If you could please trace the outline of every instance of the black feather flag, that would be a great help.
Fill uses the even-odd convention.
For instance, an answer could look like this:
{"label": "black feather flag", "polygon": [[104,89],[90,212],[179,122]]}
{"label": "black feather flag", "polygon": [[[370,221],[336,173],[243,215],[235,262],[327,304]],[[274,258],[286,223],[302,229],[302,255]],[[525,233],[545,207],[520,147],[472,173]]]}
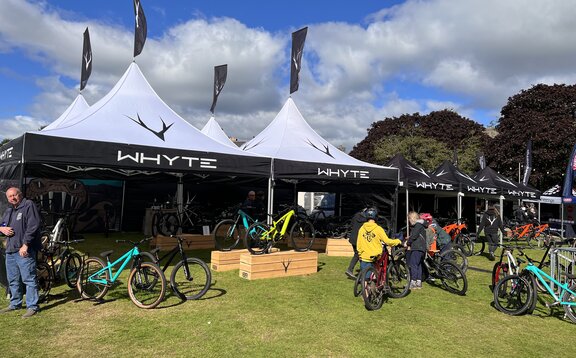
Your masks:
{"label": "black feather flag", "polygon": [[135,29],[134,52],[134,57],[138,56],[142,51],[146,40],[147,34],[147,24],[145,15],[143,9],[141,5],[141,0],[133,0],[135,17]]}
{"label": "black feather flag", "polygon": [[214,82],[213,101],[210,110],[213,114],[215,109],[218,97],[223,88],[227,78],[227,64],[216,66],[214,68]]}
{"label": "black feather flag", "polygon": [[482,152],[478,154],[478,158],[480,167],[481,170],[485,168],[486,166],[486,161],[484,153],[483,154]]}
{"label": "black feather flag", "polygon": [[290,94],[291,94],[298,90],[299,84],[299,74],[301,67],[301,62],[303,51],[305,41],[307,33],[307,27],[306,27],[292,33],[291,67],[290,90]]}
{"label": "black feather flag", "polygon": [[525,158],[525,164],[524,173],[523,177],[522,184],[527,185],[530,175],[532,168],[532,142],[530,138],[527,143],[526,153]]}
{"label": "black feather flag", "polygon": [[86,28],[83,37],[83,41],[82,64],[81,74],[80,89],[81,92],[84,89],[91,74],[92,68],[92,52],[91,48],[90,37],[88,28]]}
{"label": "black feather flag", "polygon": [[453,154],[453,165],[456,167],[458,167],[458,158],[457,149],[458,148],[454,147]]}

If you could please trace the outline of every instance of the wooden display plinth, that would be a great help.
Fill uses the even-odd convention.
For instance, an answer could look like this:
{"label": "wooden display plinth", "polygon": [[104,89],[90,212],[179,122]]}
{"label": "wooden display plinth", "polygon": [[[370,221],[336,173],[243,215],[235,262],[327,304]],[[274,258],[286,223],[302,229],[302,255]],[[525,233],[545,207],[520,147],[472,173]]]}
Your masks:
{"label": "wooden display plinth", "polygon": [[329,256],[334,256],[353,257],[354,253],[352,246],[348,240],[344,239],[332,239],[328,238],[326,246],[326,254]]}
{"label": "wooden display plinth", "polygon": [[[209,249],[214,249],[214,241],[212,235],[188,234],[181,234],[180,237],[183,238],[183,248],[186,250]],[[158,235],[152,239],[150,244],[151,248],[160,248],[161,251],[167,251],[177,246],[177,242],[176,238],[174,238]]]}
{"label": "wooden display plinth", "polygon": [[220,251],[211,251],[211,264],[210,266],[213,271],[217,271],[219,272],[239,269],[240,263],[240,255],[250,252],[246,249],[238,249],[240,250]]}
{"label": "wooden display plinth", "polygon": [[[327,243],[327,239],[325,238],[315,238],[311,248],[309,249],[317,251],[321,252],[325,252]],[[291,238],[286,238],[287,242],[287,246],[290,248],[294,248],[293,247],[292,241],[289,239]],[[297,239],[297,245],[299,241],[300,243],[301,241],[300,247],[305,245],[308,243],[303,240],[305,239]]]}
{"label": "wooden display plinth", "polygon": [[282,251],[259,255],[251,255],[250,253],[240,254],[239,276],[246,279],[250,280],[268,278],[292,276],[309,274],[317,272],[318,262],[318,252],[314,251],[298,252],[292,250],[288,251]]}

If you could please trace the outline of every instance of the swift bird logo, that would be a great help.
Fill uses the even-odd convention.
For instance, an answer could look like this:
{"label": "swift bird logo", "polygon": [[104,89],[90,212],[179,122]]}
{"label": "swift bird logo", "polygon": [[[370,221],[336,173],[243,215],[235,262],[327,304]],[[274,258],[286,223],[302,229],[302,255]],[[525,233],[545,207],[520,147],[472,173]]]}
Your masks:
{"label": "swift bird logo", "polygon": [[137,120],[128,116],[125,116],[130,119],[155,135],[160,139],[165,142],[165,138],[164,135],[166,132],[174,123],[167,125],[166,124],[160,116],[160,119],[162,122],[163,127],[161,131],[155,131],[147,126],[141,119],[138,113],[137,116]]}
{"label": "swift bird logo", "polygon": [[437,174],[436,175],[437,177],[442,176],[446,174],[448,174],[448,172],[443,169]]}
{"label": "swift bird logo", "polygon": [[424,175],[429,178],[429,175],[423,170],[425,169],[416,168],[410,165],[406,165],[406,168],[410,170],[415,171]]}
{"label": "swift bird logo", "polygon": [[264,139],[261,139],[261,140],[256,143],[255,143],[252,145],[251,146],[242,148],[242,150],[246,151],[249,150],[250,150],[262,143]]}
{"label": "swift bird logo", "polygon": [[92,60],[92,57],[91,52],[87,52],[84,57],[85,63],[86,63],[85,67],[87,71],[89,67]]}
{"label": "swift bird logo", "polygon": [[478,179],[478,181],[483,182],[484,181],[488,181],[489,179],[485,176],[481,177],[483,178]]}
{"label": "swift bird logo", "polygon": [[294,62],[295,69],[298,73],[299,71],[299,63],[298,59],[301,58],[302,54],[302,50],[297,50],[292,58],[293,64]]}
{"label": "swift bird logo", "polygon": [[286,261],[282,261],[282,264],[284,268],[285,272],[286,273],[287,273],[289,266],[292,260],[290,259]]}
{"label": "swift bird logo", "polygon": [[135,0],[135,9],[136,15],[135,13],[136,28],[138,28],[140,23],[139,18],[140,1],[139,0]]}
{"label": "swift bird logo", "polygon": [[326,145],[322,144],[322,147],[325,149],[322,149],[313,144],[308,138],[307,140],[308,144],[317,150],[329,156],[334,159],[335,159],[333,155],[330,152],[329,148],[327,144]]}

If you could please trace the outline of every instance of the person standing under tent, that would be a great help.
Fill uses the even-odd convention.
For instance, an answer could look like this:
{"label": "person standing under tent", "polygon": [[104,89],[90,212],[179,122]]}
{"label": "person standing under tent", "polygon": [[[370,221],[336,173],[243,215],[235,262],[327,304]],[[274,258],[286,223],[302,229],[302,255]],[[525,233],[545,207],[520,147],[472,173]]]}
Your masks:
{"label": "person standing under tent", "polygon": [[477,236],[484,229],[485,236],[488,242],[489,250],[489,259],[494,262],[495,258],[494,253],[498,244],[499,240],[498,232],[501,231],[503,236],[505,233],[503,225],[499,212],[495,206],[490,206],[483,215],[481,219],[480,224],[477,231]]}
{"label": "person standing under tent", "polygon": [[41,220],[39,210],[34,202],[24,198],[19,188],[11,187],[5,192],[10,206],[4,213],[1,220],[0,232],[7,237],[6,250],[6,268],[11,296],[9,307],[0,310],[1,314],[21,309],[23,300],[21,286],[22,282],[26,288],[26,312],[22,317],[27,318],[36,314],[39,310],[38,302],[39,298],[36,276],[36,255],[41,247]]}
{"label": "person standing under tent", "polygon": [[410,235],[406,243],[408,248],[407,259],[411,277],[410,289],[422,289],[422,267],[425,254],[427,250],[426,231],[427,226],[425,221],[421,219],[417,212],[411,211],[408,215],[408,220],[410,227],[411,225]]}
{"label": "person standing under tent", "polygon": [[359,231],[362,226],[367,220],[365,213],[366,207],[353,216],[351,220],[351,229],[348,235],[348,239],[353,249],[354,254],[350,261],[348,268],[345,272],[346,276],[355,280],[354,269],[359,260],[357,248],[357,243],[358,235]]}

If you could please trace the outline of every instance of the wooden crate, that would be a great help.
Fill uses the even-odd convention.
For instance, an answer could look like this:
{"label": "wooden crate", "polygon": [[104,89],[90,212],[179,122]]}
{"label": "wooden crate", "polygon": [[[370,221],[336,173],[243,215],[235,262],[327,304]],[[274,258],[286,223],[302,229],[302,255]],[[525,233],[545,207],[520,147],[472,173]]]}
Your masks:
{"label": "wooden crate", "polygon": [[[214,241],[212,235],[188,234],[182,234],[178,236],[183,237],[183,247],[185,250],[208,249],[214,249]],[[150,247],[153,248],[160,248],[161,251],[168,251],[177,246],[177,240],[174,238],[158,235],[151,240]]]}
{"label": "wooden crate", "polygon": [[[309,249],[314,250],[320,252],[324,252],[326,251],[327,239],[325,238],[315,238],[314,242],[311,248]],[[286,238],[288,248],[293,248],[292,241],[290,238]],[[302,242],[300,246],[306,245],[306,242],[304,242],[304,239],[297,239],[296,238],[297,242]]]}
{"label": "wooden crate", "polygon": [[318,252],[314,251],[298,252],[292,250],[288,251],[281,251],[268,254],[258,255],[252,255],[249,253],[241,254],[240,259],[239,276],[246,279],[250,280],[268,278],[305,275],[317,272],[318,262]]}
{"label": "wooden crate", "polygon": [[344,239],[334,239],[328,238],[326,246],[326,254],[329,256],[334,256],[353,257],[354,253],[352,246],[348,240]]}
{"label": "wooden crate", "polygon": [[217,271],[219,272],[239,269],[240,263],[240,255],[250,252],[246,249],[238,249],[240,250],[220,251],[211,251],[211,264],[210,266],[213,271]]}

